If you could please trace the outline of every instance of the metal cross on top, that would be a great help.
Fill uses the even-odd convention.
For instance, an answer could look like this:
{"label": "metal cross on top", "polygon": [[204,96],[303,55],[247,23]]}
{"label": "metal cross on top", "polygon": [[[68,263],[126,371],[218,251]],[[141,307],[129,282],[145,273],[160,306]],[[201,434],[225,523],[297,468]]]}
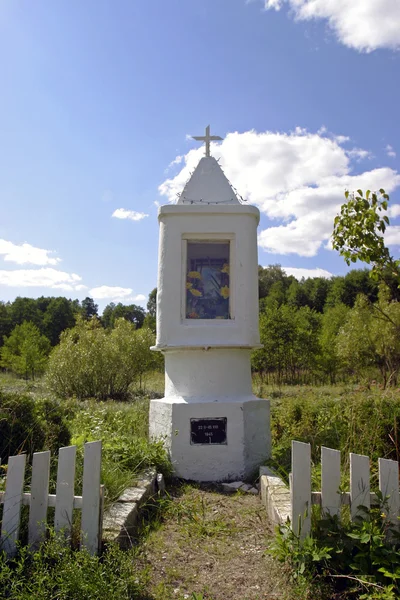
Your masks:
{"label": "metal cross on top", "polygon": [[213,141],[220,141],[224,139],[219,136],[210,135],[210,126],[209,124],[206,128],[206,132],[205,136],[192,136],[192,139],[194,139],[198,141],[204,141],[206,146],[205,156],[210,158],[210,142]]}

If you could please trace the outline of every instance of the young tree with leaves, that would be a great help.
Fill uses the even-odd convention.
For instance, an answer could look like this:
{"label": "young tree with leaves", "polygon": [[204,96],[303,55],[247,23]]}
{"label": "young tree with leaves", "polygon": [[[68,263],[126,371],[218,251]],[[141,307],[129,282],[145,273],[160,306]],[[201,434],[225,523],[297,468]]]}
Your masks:
{"label": "young tree with leaves", "polygon": [[30,377],[35,378],[35,376],[44,372],[51,347],[50,342],[47,337],[41,334],[39,330],[33,323],[26,321],[14,328],[9,337],[5,337],[3,346],[0,351],[0,364],[4,367],[19,375],[23,376],[27,379]]}
{"label": "young tree with leaves", "polygon": [[334,228],[332,236],[332,245],[343,257],[348,265],[359,260],[372,266],[371,277],[380,280],[385,280],[388,275],[396,278],[400,284],[400,261],[393,258],[385,244],[384,235],[386,228],[390,223],[387,213],[389,198],[384,189],[374,192],[367,190],[364,197],[363,191],[360,189],[352,193],[346,191],[345,196],[347,202],[342,205],[340,213],[334,220]]}

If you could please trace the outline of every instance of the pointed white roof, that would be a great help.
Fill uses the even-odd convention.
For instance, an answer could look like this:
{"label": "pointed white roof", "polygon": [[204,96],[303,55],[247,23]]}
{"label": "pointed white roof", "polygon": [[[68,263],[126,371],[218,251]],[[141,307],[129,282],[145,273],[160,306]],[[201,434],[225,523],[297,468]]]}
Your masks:
{"label": "pointed white roof", "polygon": [[229,182],[216,159],[210,156],[205,156],[200,161],[190,179],[186,184],[183,191],[180,196],[177,204],[194,204],[198,205],[217,204],[240,204],[236,194],[233,190]]}

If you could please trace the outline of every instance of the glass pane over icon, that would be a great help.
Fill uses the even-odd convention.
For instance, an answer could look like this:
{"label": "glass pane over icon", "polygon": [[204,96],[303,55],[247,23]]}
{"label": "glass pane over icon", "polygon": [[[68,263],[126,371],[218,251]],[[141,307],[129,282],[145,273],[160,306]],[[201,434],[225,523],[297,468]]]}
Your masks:
{"label": "glass pane over icon", "polygon": [[186,319],[230,319],[230,276],[229,272],[230,266],[229,262],[230,256],[230,242],[224,241],[187,241],[186,304]]}

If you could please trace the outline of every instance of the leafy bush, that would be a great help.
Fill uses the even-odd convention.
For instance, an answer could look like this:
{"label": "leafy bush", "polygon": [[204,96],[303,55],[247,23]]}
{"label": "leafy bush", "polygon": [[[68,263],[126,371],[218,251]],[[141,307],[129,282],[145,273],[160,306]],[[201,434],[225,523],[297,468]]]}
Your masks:
{"label": "leafy bush", "polygon": [[143,590],[146,583],[146,577],[135,569],[134,551],[124,552],[111,545],[101,557],[91,556],[85,550],[73,551],[53,534],[41,546],[38,552],[30,553],[28,548],[21,548],[19,555],[11,561],[7,561],[4,554],[0,554],[0,597],[12,600],[30,600],[34,598],[39,600],[70,600],[75,599],[96,600],[100,598],[111,600],[138,600],[144,597]]}
{"label": "leafy bush", "polygon": [[136,330],[134,325],[123,319],[117,319],[113,331],[105,331],[98,320],[92,318],[88,323],[79,318],[76,327],[62,333],[59,346],[54,349],[50,357],[47,378],[50,389],[62,397],[75,396],[79,398],[116,399],[126,399],[131,384],[139,379],[145,372],[154,368],[159,358],[157,354],[150,351],[150,346],[154,344],[154,334],[146,328]]}
{"label": "leafy bush", "polygon": [[[386,517],[385,499],[380,495],[381,504],[378,508],[364,509],[363,517],[357,517],[354,523],[345,521],[341,523],[337,518],[327,517],[317,521],[317,525],[313,529],[313,537],[308,536],[302,540],[291,531],[289,523],[278,527],[276,538],[269,552],[279,560],[290,564],[295,578],[306,578],[319,581],[323,585],[328,583],[332,594],[332,587],[335,593],[343,593],[343,597],[349,598],[394,600],[400,596],[400,549],[398,533],[389,526]],[[334,597],[329,593],[329,598]]]}
{"label": "leafy bush", "polygon": [[290,472],[291,443],[293,439],[311,444],[313,465],[319,465],[321,445],[342,450],[342,459],[345,464],[350,452],[365,454],[371,458],[374,469],[379,458],[390,458],[399,461],[400,453],[400,404],[398,391],[374,389],[368,390],[342,390],[335,388],[314,388],[297,387],[273,400],[271,414],[273,459],[278,463],[282,472]]}
{"label": "leafy bush", "polygon": [[148,441],[148,422],[149,404],[147,398],[141,398],[132,403],[99,403],[92,400],[79,403],[75,416],[71,421],[72,443],[78,445],[77,468],[78,476],[82,468],[83,444],[91,441],[102,440],[102,482],[106,485],[106,503],[116,500],[124,488],[133,485],[136,476],[142,471],[149,468],[154,468],[168,476],[171,471],[171,465],[162,441]]}
{"label": "leafy bush", "polygon": [[25,321],[20,325],[16,325],[9,337],[4,337],[4,344],[0,351],[0,365],[28,379],[28,377],[35,378],[35,376],[44,372],[50,350],[50,342],[47,337],[41,334],[38,328],[31,322]]}
{"label": "leafy bush", "polygon": [[26,395],[7,393],[0,391],[0,455],[2,463],[7,462],[8,456],[22,452],[26,452],[30,457],[35,451],[50,450],[54,453],[58,453],[58,448],[70,444],[70,432],[66,422],[66,410],[56,401],[47,399],[41,400],[33,400],[30,396]]}

